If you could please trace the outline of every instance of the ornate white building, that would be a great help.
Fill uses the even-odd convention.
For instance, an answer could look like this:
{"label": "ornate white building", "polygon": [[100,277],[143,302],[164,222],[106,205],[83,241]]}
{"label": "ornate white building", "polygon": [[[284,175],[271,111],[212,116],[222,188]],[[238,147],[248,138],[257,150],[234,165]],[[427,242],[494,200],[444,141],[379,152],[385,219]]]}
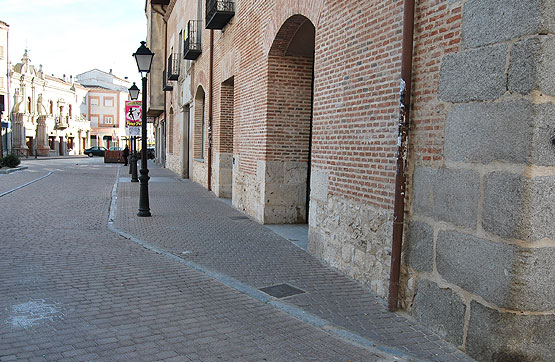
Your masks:
{"label": "ornate white building", "polygon": [[3,150],[7,149],[7,138],[4,130],[8,124],[9,117],[8,106],[9,99],[8,61],[8,39],[9,25],[1,20],[0,22],[0,119],[2,126],[0,129],[0,158],[3,154]]}
{"label": "ornate white building", "polygon": [[12,141],[11,148],[13,152],[24,156],[37,154],[41,156],[74,155],[83,154],[84,149],[89,146],[90,132],[90,124],[85,115],[81,114],[80,110],[87,94],[87,89],[79,84],[74,83],[72,79],[66,80],[47,75],[42,71],[42,64],[38,69],[31,63],[26,50],[21,61],[12,67],[9,72],[10,84],[10,93],[13,97],[13,106],[10,110]]}

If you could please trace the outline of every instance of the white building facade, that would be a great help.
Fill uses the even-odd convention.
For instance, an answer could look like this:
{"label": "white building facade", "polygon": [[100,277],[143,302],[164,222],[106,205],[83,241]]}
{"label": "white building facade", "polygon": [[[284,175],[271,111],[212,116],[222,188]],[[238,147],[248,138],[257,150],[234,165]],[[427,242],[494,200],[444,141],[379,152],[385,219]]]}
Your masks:
{"label": "white building facade", "polygon": [[11,99],[10,106],[10,120],[11,142],[10,149],[15,153],[21,156],[37,155],[44,156],[83,155],[85,148],[89,146],[90,132],[90,125],[87,119],[83,117],[79,110],[87,94],[87,89],[71,80],[61,79],[45,74],[42,69],[42,65],[38,68],[32,64],[26,50],[21,60],[9,70],[9,90]]}
{"label": "white building facade", "polygon": [[2,122],[2,126],[0,129],[0,156],[1,158],[8,146],[8,138],[6,133],[9,119],[9,95],[8,48],[8,41],[9,25],[1,20],[0,22],[0,121]]}

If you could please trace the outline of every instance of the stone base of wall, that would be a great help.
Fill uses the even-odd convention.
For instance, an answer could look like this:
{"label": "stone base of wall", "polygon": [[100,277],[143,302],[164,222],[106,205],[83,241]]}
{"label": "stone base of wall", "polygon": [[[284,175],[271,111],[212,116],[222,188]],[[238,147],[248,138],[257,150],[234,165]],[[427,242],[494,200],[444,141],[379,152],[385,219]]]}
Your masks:
{"label": "stone base of wall", "polygon": [[207,165],[206,162],[196,161],[198,160],[193,160],[192,171],[192,175],[191,180],[201,185],[206,188],[208,187]]}
{"label": "stone base of wall", "polygon": [[260,201],[261,199],[260,185],[257,181],[256,176],[242,172],[239,172],[237,165],[237,158],[234,167],[233,175],[234,179],[232,202],[233,206],[239,210],[251,216],[259,222],[263,224],[263,209]]}
{"label": "stone base of wall", "polygon": [[333,196],[330,196],[326,201],[318,200],[311,196],[309,228],[309,251],[333,267],[366,285],[381,297],[386,298],[388,289],[391,251],[392,225],[392,212]]}
{"label": "stone base of wall", "polygon": [[214,192],[218,197],[225,198],[232,198],[233,165],[233,155],[230,153],[214,153]]}
{"label": "stone base of wall", "polygon": [[179,155],[170,154],[166,154],[166,168],[174,172],[179,175],[181,175],[183,171],[182,168],[182,164],[181,159]]}
{"label": "stone base of wall", "polygon": [[307,173],[307,163],[302,162],[284,161],[259,161],[257,166],[257,180],[264,186],[262,198],[264,206],[264,223],[269,224],[285,224],[306,223],[306,207]]}

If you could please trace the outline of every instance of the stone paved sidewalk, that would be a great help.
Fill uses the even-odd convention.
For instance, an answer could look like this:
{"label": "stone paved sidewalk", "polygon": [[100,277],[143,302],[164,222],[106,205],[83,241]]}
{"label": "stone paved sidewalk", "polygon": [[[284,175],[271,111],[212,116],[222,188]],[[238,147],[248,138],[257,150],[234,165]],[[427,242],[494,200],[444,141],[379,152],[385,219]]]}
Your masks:
{"label": "stone paved sidewalk", "polygon": [[[151,163],[149,167],[150,171],[149,193],[152,218],[140,218],[135,216],[138,204],[139,184],[130,183],[126,169],[122,168],[121,177],[117,186],[117,212],[113,215],[115,228],[135,241],[171,259],[179,261],[255,298],[312,324],[337,336],[342,336],[361,345],[371,346],[404,358],[415,357],[421,359],[440,361],[472,361],[469,357],[430,331],[398,314],[388,312],[383,302],[366,288],[326,266],[303,250],[218,199],[214,195],[195,183],[177,178],[172,172],[158,167]],[[282,299],[270,297],[258,289],[285,283],[305,292]]]}
{"label": "stone paved sidewalk", "polygon": [[[162,250],[155,253],[135,243],[113,231],[109,210],[115,210],[114,187],[118,165],[103,164],[100,160],[68,161],[51,161],[29,162],[29,169],[11,174],[1,180],[16,187],[27,185],[0,196],[0,205],[4,211],[0,233],[0,361],[303,361],[395,361],[399,359],[375,349],[358,346],[301,320],[292,317],[270,303],[263,303],[215,279],[215,275],[198,271],[179,262],[184,260]],[[137,200],[120,196],[118,210],[130,212],[117,214],[120,222],[130,225],[136,222],[135,209],[122,206],[127,203],[136,205]],[[184,183],[174,179],[170,182],[158,182],[151,182],[153,195],[166,192],[165,183],[184,188]],[[163,216],[155,214],[154,218],[139,220],[148,228]],[[174,225],[175,237],[185,232],[183,225]],[[129,185],[129,194],[135,193],[139,185]],[[125,195],[125,185],[119,184],[119,190]],[[50,176],[28,183],[50,172]]]}

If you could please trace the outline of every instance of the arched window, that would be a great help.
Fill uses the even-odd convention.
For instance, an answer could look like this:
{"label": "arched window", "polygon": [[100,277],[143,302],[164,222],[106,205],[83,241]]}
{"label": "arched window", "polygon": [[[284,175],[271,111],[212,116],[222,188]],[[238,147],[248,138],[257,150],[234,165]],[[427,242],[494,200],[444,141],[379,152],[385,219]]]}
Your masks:
{"label": "arched window", "polygon": [[53,115],[53,102],[51,99],[49,103],[50,106],[49,111],[50,111],[50,115]]}
{"label": "arched window", "polygon": [[28,112],[31,113],[32,107],[32,102],[31,97],[28,97],[27,108]]}

